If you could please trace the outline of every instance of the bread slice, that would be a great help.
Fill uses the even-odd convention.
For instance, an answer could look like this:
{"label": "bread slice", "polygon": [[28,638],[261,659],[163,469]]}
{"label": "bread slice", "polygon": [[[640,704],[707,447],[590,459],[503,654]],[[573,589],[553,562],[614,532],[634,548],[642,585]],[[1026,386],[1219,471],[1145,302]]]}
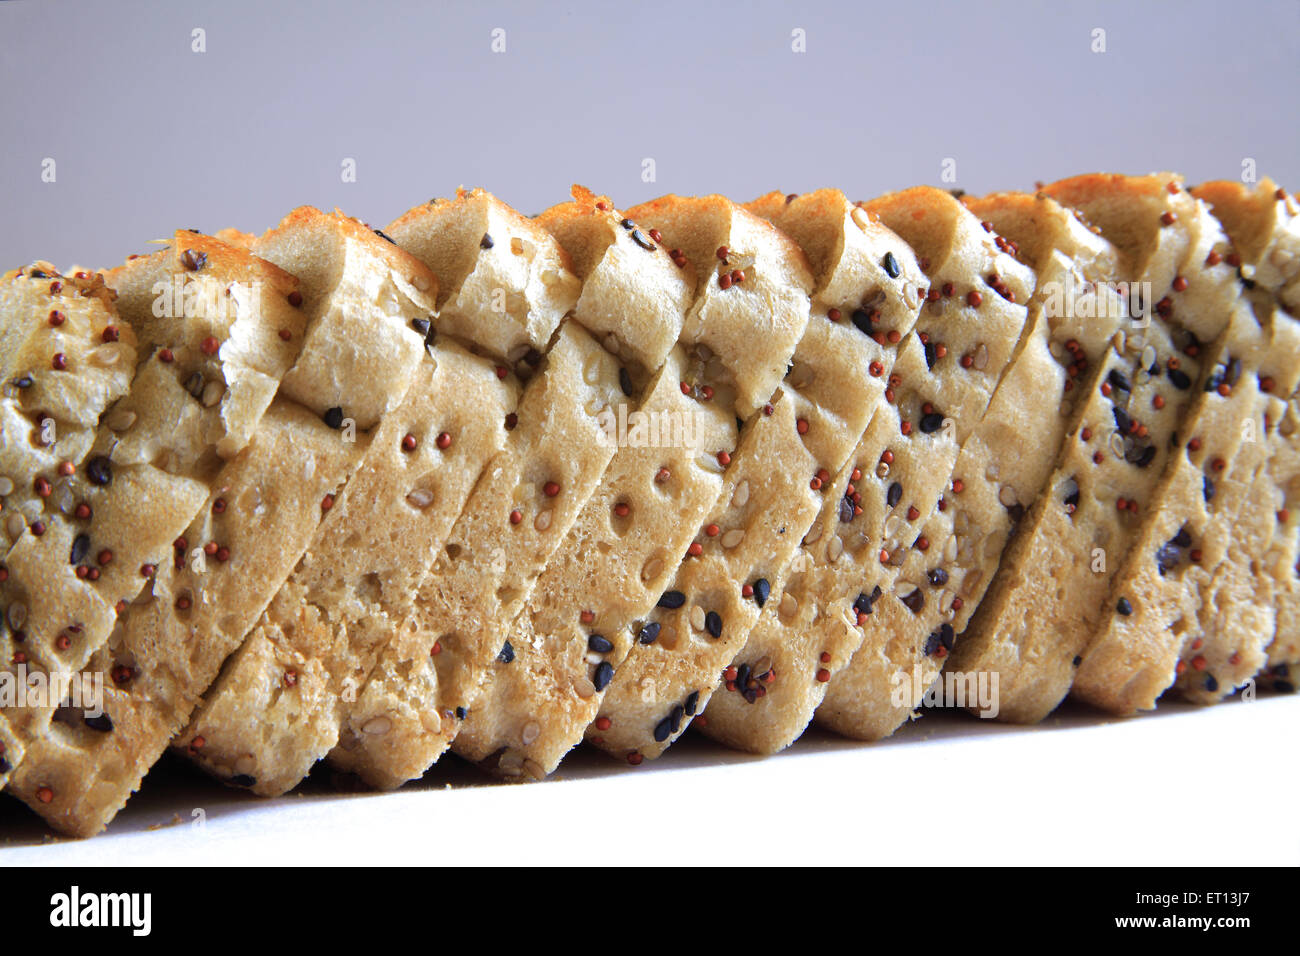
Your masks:
{"label": "bread slice", "polygon": [[[128,363],[130,387],[102,416],[85,456],[84,474],[62,471],[50,500],[62,513],[35,542],[19,542],[8,557],[22,570],[7,579],[17,604],[33,599],[39,606],[29,619],[40,638],[22,654],[34,658],[36,644],[48,639],[54,654],[40,656],[45,667],[88,680],[110,676],[110,669],[95,666],[127,605],[167,562],[174,542],[201,510],[225,454],[238,453],[265,410],[266,380],[273,382],[287,370],[300,345],[303,319],[289,299],[297,293],[294,278],[238,249],[197,234],[180,231],[164,251],[132,261],[106,278],[118,288],[119,337],[133,333],[139,359]],[[88,725],[76,713],[45,705],[22,713],[26,754],[9,787],[60,828],[93,832],[97,825],[78,816],[76,789],[94,781],[74,780],[81,753],[62,772],[49,754],[53,739],[83,739],[87,749],[118,744],[111,715],[93,715]],[[89,591],[66,587],[73,581],[90,583]],[[66,786],[54,789],[49,779],[66,779]]]}
{"label": "bread slice", "polygon": [[[515,653],[507,627],[520,611],[538,577],[598,484],[615,450],[604,438],[603,421],[624,397],[624,386],[639,381],[663,356],[632,351],[660,341],[665,352],[674,335],[657,332],[654,321],[630,324],[626,338],[618,338],[616,302],[626,291],[580,300],[580,281],[565,270],[574,292],[567,305],[591,306],[591,313],[561,325],[542,370],[526,387],[504,449],[489,464],[419,592],[413,615],[378,656],[350,711],[332,762],[379,787],[393,787],[424,772],[448,747],[476,705],[495,659],[513,660]],[[441,225],[424,223],[421,215],[409,214],[387,228],[397,241],[433,263],[438,261]],[[567,258],[558,244],[536,224],[511,212],[511,254],[529,262],[543,251],[559,260]],[[655,257],[668,290],[677,278],[665,251],[637,244],[628,230],[622,230],[615,258],[630,254]],[[590,332],[620,351],[613,355]]]}
{"label": "bread slice", "polygon": [[[888,507],[885,486],[877,490],[868,475],[883,465],[882,454],[900,434],[897,394],[906,392],[903,370],[896,364],[901,351],[903,364],[925,369],[925,346],[912,333],[925,301],[918,287],[896,283],[883,266],[885,254],[911,256],[904,240],[833,189],[798,196],[767,194],[747,206],[791,236],[807,253],[816,273],[813,313],[820,315],[832,308],[849,317],[866,302],[879,312],[871,337],[881,348],[880,368],[893,401],[874,410],[868,429],[838,474],[828,484],[820,512],[793,562],[784,592],[768,599],[739,654],[736,679],[727,683],[728,693],[714,694],[696,727],[727,745],[757,752],[774,752],[799,735],[821,698],[823,657],[848,659],[861,641],[856,612],[850,619],[852,595],[841,608],[829,568],[841,559],[849,565],[857,553],[878,564]],[[924,445],[931,465],[957,446],[945,429],[916,432],[909,444]],[[895,504],[905,514],[912,501],[904,505],[900,495]]]}
{"label": "bread slice", "polygon": [[[588,739],[610,753],[636,761],[658,755],[706,703],[722,671],[740,648],[765,603],[778,600],[786,570],[843,462],[885,388],[885,361],[893,350],[871,338],[871,323],[889,309],[887,329],[907,331],[911,317],[901,318],[894,305],[909,295],[914,310],[923,294],[921,273],[900,244],[874,266],[892,286],[890,294],[870,287],[868,301],[843,302],[848,310],[860,310],[854,323],[832,303],[822,303],[809,320],[783,381],[765,408],[747,420],[729,462],[722,493],[709,512],[663,601],[641,625],[639,643],[616,674]],[[741,262],[746,284],[774,276],[794,276],[781,300],[809,310],[815,283],[800,247],[768,222],[737,208],[730,237],[699,232],[693,208],[678,199],[643,206],[636,214],[657,227],[674,244],[687,235],[706,257],[715,244],[716,278],[705,277],[705,293],[752,310],[759,325],[769,322],[762,299],[738,299],[728,281],[734,257],[753,256],[756,262]]]}
{"label": "bread slice", "polygon": [[584,289],[573,318],[595,332],[602,331],[632,353],[629,395],[611,409],[605,435],[617,449],[602,480],[546,568],[508,633],[514,658],[492,662],[483,694],[470,712],[453,746],[458,754],[508,778],[540,777],[554,768],[595,716],[603,688],[634,637],[628,625],[654,606],[688,541],[686,529],[718,495],[724,470],[716,455],[735,446],[734,370],[756,355],[710,355],[681,333],[696,299],[695,273],[680,250],[650,256],[660,237],[614,209],[611,201],[575,187],[573,201],[549,209],[536,219],[570,254]]}
{"label": "bread slice", "polygon": [[[1234,543],[1246,545],[1246,556],[1255,562],[1253,604],[1273,606],[1274,633],[1267,647],[1267,662],[1257,677],[1263,686],[1290,692],[1295,690],[1295,669],[1300,662],[1300,504],[1300,459],[1295,378],[1300,371],[1291,340],[1297,331],[1296,312],[1300,310],[1300,207],[1294,197],[1265,178],[1252,190],[1232,181],[1210,182],[1192,189],[1193,195],[1209,204],[1231,240],[1251,302],[1260,316],[1271,316],[1274,342],[1265,355],[1260,366],[1260,389],[1270,398],[1263,420],[1268,433],[1269,458],[1246,502],[1253,512],[1235,527]],[[1243,682],[1250,663],[1239,649],[1211,640],[1208,647],[1187,647],[1180,659],[1177,689],[1202,698]],[[1254,527],[1262,514],[1265,525],[1258,542],[1242,542],[1241,529]],[[1203,672],[1229,675],[1214,692],[1208,690]]]}
{"label": "bread slice", "polygon": [[[1170,447],[1198,401],[1199,362],[1213,354],[1213,342],[1225,333],[1229,312],[1219,310],[1220,277],[1213,275],[1175,293],[1175,280],[1207,257],[1212,223],[1173,176],[1163,175],[1138,178],[1087,176],[1048,187],[1047,195],[1076,208],[1123,254],[1122,279],[1150,283],[1158,317],[1137,336],[1126,335],[1122,347],[1105,355],[1101,382],[1088,392],[1078,429],[1069,436],[1040,504],[1002,562],[1004,567],[957,646],[948,668],[963,673],[998,672],[1000,719],[1033,722],[1049,713],[1066,693],[1098,617],[1113,612],[1107,597],[1111,582],[1146,520],[1160,502],[1158,487],[1178,456]],[[1175,309],[1165,290],[1180,297]]]}
{"label": "bread slice", "polygon": [[[342,700],[366,675],[357,655],[390,637],[395,624],[409,614],[415,592],[488,459],[504,446],[506,416],[514,409],[519,389],[512,376],[500,377],[493,361],[472,355],[449,339],[436,339],[430,317],[438,292],[437,280],[423,264],[353,219],[304,207],[252,244],[256,253],[301,277],[309,314],[322,314],[309,333],[309,344],[320,341],[312,366],[302,362],[285,380],[284,390],[308,388],[332,402],[344,402],[343,382],[397,375],[406,385],[345,406],[359,426],[376,429],[363,463],[331,504],[307,550],[176,741],[177,749],[223,780],[238,780],[258,794],[274,795],[292,788],[337,742]],[[376,313],[401,317],[407,326],[377,318]]]}
{"label": "bread slice", "polygon": [[[1158,487],[1156,500],[1115,578],[1107,604],[1115,609],[1102,617],[1075,676],[1073,693],[1093,704],[1120,714],[1154,707],[1156,698],[1172,683],[1181,648],[1198,640],[1202,624],[1233,642],[1260,644],[1273,627],[1263,620],[1220,621],[1204,612],[1226,603],[1235,589],[1225,571],[1249,580],[1249,569],[1228,558],[1228,545],[1255,474],[1266,458],[1258,370],[1271,336],[1243,296],[1240,278],[1226,262],[1213,269],[1203,264],[1230,253],[1226,236],[1203,204],[1194,199],[1197,235],[1194,257],[1167,303],[1177,321],[1195,322],[1198,311],[1227,326],[1212,353],[1209,375],[1180,430],[1188,438],[1187,454],[1175,454]],[[1189,537],[1201,560],[1182,562],[1181,541]],[[1086,189],[1079,200],[1088,203]]]}

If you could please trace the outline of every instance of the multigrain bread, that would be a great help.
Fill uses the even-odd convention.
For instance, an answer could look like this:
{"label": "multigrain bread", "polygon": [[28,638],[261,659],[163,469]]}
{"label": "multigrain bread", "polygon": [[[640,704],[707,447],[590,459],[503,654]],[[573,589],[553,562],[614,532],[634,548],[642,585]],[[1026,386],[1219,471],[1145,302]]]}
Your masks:
{"label": "multigrain bread", "polygon": [[[881,548],[907,548],[913,543],[892,530],[887,544],[884,525],[890,512],[911,507],[866,476],[882,466],[886,448],[900,436],[898,413],[884,414],[878,406],[864,435],[839,471],[827,485],[823,505],[792,564],[784,591],[771,593],[735,662],[735,673],[724,672],[724,692],[711,696],[704,715],[694,723],[705,733],[731,746],[759,752],[780,750],[802,731],[822,697],[827,662],[849,658],[862,640],[853,605],[857,592],[840,601],[832,585],[835,565],[852,563],[855,555],[867,554],[876,562]],[[900,237],[833,189],[797,196],[771,193],[746,206],[790,235],[807,253],[816,277],[813,313],[831,315],[831,309],[855,323],[867,322],[871,337],[882,350],[879,372],[887,380],[894,407],[905,377],[897,362],[915,369],[925,366],[925,345],[911,334],[925,299],[922,284],[898,283],[885,267],[886,254],[908,259],[908,271],[921,275]],[[947,430],[918,431],[912,437],[933,465],[957,447]]]}
{"label": "multigrain bread", "polygon": [[471,710],[454,744],[457,753],[507,778],[539,777],[554,769],[594,717],[607,682],[634,638],[630,624],[654,606],[688,540],[689,529],[718,494],[723,468],[716,455],[735,446],[734,370],[756,355],[713,355],[695,343],[702,330],[692,321],[696,274],[679,248],[657,253],[662,237],[615,210],[611,201],[575,187],[573,201],[549,209],[536,219],[568,251],[584,287],[573,318],[629,353],[624,397],[605,421],[605,437],[616,449],[604,477],[541,575],[525,606],[508,629],[512,658],[493,661],[480,702]]}
{"label": "multigrain bread", "polygon": [[[322,342],[310,369],[305,363],[286,376],[285,388],[310,389],[330,402],[351,399],[344,412],[363,428],[377,427],[361,466],[331,503],[309,548],[175,742],[179,750],[224,780],[239,779],[256,792],[271,795],[289,790],[337,743],[342,699],[367,676],[359,656],[390,637],[395,625],[409,615],[416,590],[487,460],[504,445],[506,416],[513,410],[519,389],[511,376],[498,376],[496,365],[436,336],[437,280],[425,265],[355,220],[301,208],[252,245],[254,251],[300,277],[309,315],[321,314],[308,339]],[[342,384],[358,378],[395,377],[403,384],[372,396],[344,396]]]}
{"label": "multigrain bread", "polygon": [[[310,217],[316,228],[305,233],[293,216],[257,243],[271,256],[286,256],[309,277],[327,276],[347,265],[358,310],[373,311],[398,284],[410,290],[416,309],[398,312],[425,347],[413,386],[397,408],[384,416],[371,454],[343,492],[330,498],[329,514],[293,581],[273,603],[245,649],[227,667],[207,706],[176,743],[222,775],[270,795],[288,789],[336,745],[379,654],[410,621],[416,596],[487,463],[501,452],[521,391],[504,354],[476,357],[455,341],[455,331],[473,322],[454,304],[462,287],[491,280],[512,283],[495,287],[504,315],[494,319],[497,332],[513,342],[522,332],[535,350],[542,350],[578,291],[562,257],[540,244],[514,213],[489,194],[476,191],[418,208],[406,216],[406,238],[436,233],[443,244],[462,243],[465,248],[441,248],[439,254],[450,271],[440,283],[423,261],[398,248],[387,234],[375,233],[339,217]],[[445,222],[463,217],[496,223],[499,245],[488,236],[445,230]],[[393,719],[380,711],[360,723],[372,732]],[[540,361],[538,351],[512,363],[524,374]],[[302,244],[314,236],[326,249]]]}
{"label": "multigrain bread", "polygon": [[[1004,568],[964,633],[948,666],[962,673],[998,672],[1001,719],[1031,722],[1049,713],[1068,691],[1092,634],[1102,619],[1119,613],[1107,600],[1112,581],[1123,580],[1117,572],[1157,502],[1156,488],[1177,455],[1177,442],[1187,440],[1179,430],[1195,406],[1202,382],[1201,366],[1228,325],[1229,313],[1218,310],[1219,273],[1189,286],[1178,279],[1194,265],[1200,270],[1209,251],[1209,225],[1197,204],[1171,175],[1136,178],[1099,176],[1067,181],[1046,188],[1047,195],[1075,209],[1122,253],[1121,279],[1144,295],[1147,309],[1157,296],[1150,325],[1133,344],[1105,354],[1104,378],[1090,391],[1078,429],[1068,437],[1040,505],[1004,560]],[[1182,297],[1175,309],[1166,295]]]}
{"label": "multigrain bread", "polygon": [[836,597],[848,602],[864,639],[852,655],[828,655],[819,676],[827,686],[817,709],[817,720],[845,734],[871,739],[886,735],[908,717],[916,701],[896,702],[895,678],[903,676],[911,689],[913,662],[926,659],[927,631],[918,622],[931,616],[947,621],[960,609],[960,577],[945,570],[953,562],[926,519],[949,508],[965,488],[956,473],[960,452],[976,433],[1009,363],[1020,354],[1036,280],[1034,272],[1014,258],[1012,246],[950,196],[935,190],[911,190],[866,204],[918,252],[929,266],[932,285],[940,294],[924,309],[916,327],[950,344],[947,355],[927,365],[899,385],[904,401],[943,410],[950,441],[931,462],[916,441],[894,442],[879,489],[862,470],[870,494],[884,501],[871,509],[878,515],[907,498],[907,512],[885,519],[906,528],[910,546],[892,549],[883,543],[843,564],[831,586]]}
{"label": "multigrain bread", "polygon": [[[1274,345],[1266,351],[1259,370],[1260,390],[1269,397],[1263,421],[1268,430],[1269,458],[1246,502],[1253,512],[1247,516],[1243,527],[1255,527],[1261,516],[1265,525],[1258,542],[1245,542],[1254,575],[1255,604],[1272,604],[1274,633],[1267,647],[1267,664],[1259,673],[1259,682],[1271,688],[1294,691],[1296,666],[1300,663],[1300,540],[1300,446],[1296,410],[1296,363],[1293,338],[1297,333],[1296,311],[1300,308],[1300,209],[1294,197],[1265,178],[1252,190],[1236,182],[1210,182],[1192,189],[1193,195],[1208,203],[1231,240],[1249,300],[1259,316],[1271,316]],[[1238,684],[1252,673],[1239,649],[1223,646],[1212,637],[1209,648],[1188,647],[1179,662],[1178,689],[1203,696],[1209,693],[1197,671],[1235,672],[1228,683]]]}
{"label": "multigrain bread", "polygon": [[[1020,720],[1080,671],[1076,692],[1120,713],[1151,705],[1167,688],[1202,704],[1219,700],[1274,655],[1260,682],[1292,688],[1296,587],[1300,334],[1289,311],[1300,257],[1294,201],[1271,185],[1207,184],[1190,196],[1171,175],[1142,178],[1082,177],[1027,195],[968,201],[1006,265],[980,277],[983,306],[1029,303],[1008,351],[981,340],[1009,334],[999,313],[966,344],[956,281],[941,281],[930,248],[943,249],[943,193],[896,204],[894,225],[918,256],[875,253],[884,272],[915,273],[928,305],[892,337],[845,271],[822,268],[842,254],[835,231],[799,230],[795,210],[884,236],[868,211],[835,198],[767,196],[750,206],[804,243],[816,275],[806,319],[788,346],[698,321],[702,299],[730,306],[767,279],[766,266],[715,246],[726,200],[682,213],[677,235],[648,216],[635,223],[584,190],[551,215],[549,236],[480,192],[461,194],[414,237],[442,259],[411,294],[391,295],[382,276],[405,256],[363,224],[304,210],[288,219],[305,235],[314,222],[369,260],[359,298],[377,326],[312,294],[334,281],[310,251],[288,248],[280,270],[248,253],[254,236],[178,233],[161,254],[132,261],[105,288],[75,287],[74,317],[44,315],[52,291],[0,299],[0,520],[15,524],[0,559],[1,679],[19,668],[109,677],[103,713],[72,700],[7,708],[0,723],[0,778],[62,831],[85,835],[104,825],[205,694],[199,720],[175,740],[223,780],[265,794],[289,789],[322,753],[384,787],[415,775],[459,734],[458,750],[505,776],[544,776],[595,712],[592,739],[634,763],[660,752],[689,721],[733,745],[768,753],[797,736],[827,686],[851,682],[874,646],[880,665],[840,714],[844,731],[880,737],[906,718],[952,646],[994,659],[1004,716]],[[650,459],[612,448],[609,469],[571,445],[607,439],[609,395],[629,410],[704,407],[723,456],[672,461],[700,476],[681,509],[644,507],[664,535],[635,534]],[[578,456],[581,487],[559,539],[453,564],[502,529],[475,518],[509,495],[529,466],[569,468]],[[1101,289],[1106,275],[1154,284],[1134,302],[1156,310],[1149,327],[1120,330],[1047,308],[1048,287],[1070,277]],[[120,383],[87,368],[85,308],[106,312],[134,353]],[[1098,603],[1082,652],[1063,663],[1080,622],[1029,634],[1024,621]],[[542,407],[570,416],[567,456],[548,457],[542,429],[524,430]],[[689,593],[712,582],[754,606],[711,616]],[[736,557],[763,521],[793,517],[764,555]],[[40,401],[21,369],[61,334]],[[390,535],[413,490],[438,516]],[[591,407],[567,388],[595,356]],[[915,663],[923,674],[910,698],[885,697]],[[435,462],[456,466],[433,487],[406,488]],[[215,325],[189,307],[226,301],[234,316]],[[453,607],[470,636],[432,637]],[[1011,628],[1009,641],[990,641],[979,626],[990,614]],[[1104,528],[1105,548],[1078,546],[1079,524]],[[755,527],[733,528],[731,510],[758,501]],[[635,678],[638,699],[609,711],[620,682]],[[646,667],[646,648],[681,643],[683,651]],[[443,416],[471,447],[439,446]],[[547,504],[569,487],[537,478]],[[937,367],[957,351],[966,376]],[[275,293],[266,309],[244,286]],[[513,372],[530,381],[520,407]],[[66,280],[39,266],[31,279]]]}
{"label": "multigrain bread", "polygon": [[[629,351],[627,360],[603,346],[604,339],[621,352],[633,347],[611,328],[618,309],[597,295],[590,300],[591,332],[578,317],[561,325],[541,370],[529,383],[511,420],[505,447],[487,466],[420,591],[411,619],[379,655],[350,712],[331,762],[380,787],[393,787],[424,772],[450,746],[491,677],[494,659],[508,664],[516,656],[507,629],[598,483],[615,451],[603,438],[606,413],[625,398],[624,385],[646,374],[641,355]],[[569,271],[565,250],[540,226],[510,211],[497,217],[512,254],[524,260],[563,262],[567,294],[562,316],[580,303],[581,281]],[[416,209],[387,228],[397,241],[434,266],[438,263],[446,216]],[[650,320],[643,329],[666,350],[673,336],[658,337]],[[667,252],[637,245],[633,252],[666,260]],[[484,238],[484,246],[503,241],[499,235]]]}
{"label": "multigrain bread", "polygon": [[[85,458],[84,477],[74,468],[60,475],[61,488],[49,497],[64,515],[30,547],[21,542],[12,557],[25,569],[49,568],[39,587],[15,574],[4,584],[22,588],[65,617],[73,610],[56,590],[65,568],[90,585],[95,597],[110,609],[106,615],[84,595],[67,595],[87,617],[48,622],[58,668],[85,680],[107,681],[125,674],[96,664],[127,606],[169,561],[173,542],[200,513],[223,458],[240,450],[266,410],[266,381],[274,382],[287,370],[301,342],[302,318],[289,299],[297,294],[293,278],[243,251],[185,230],[154,256],[138,257],[106,278],[116,288],[120,322],[133,336],[137,350],[129,389],[104,414]],[[52,720],[58,700],[24,711],[27,756],[8,788],[64,829],[94,832],[96,811],[76,807],[76,791],[90,782],[77,772],[78,753],[61,767],[59,755],[51,756],[51,740],[91,729],[88,745],[113,747],[126,738],[114,735],[112,714],[95,714],[90,724]]]}
{"label": "multigrain bread", "polygon": [[[1092,704],[1121,714],[1154,707],[1156,699],[1172,683],[1182,649],[1202,638],[1207,608],[1220,638],[1260,653],[1271,623],[1242,614],[1235,620],[1219,615],[1218,607],[1228,605],[1233,586],[1220,573],[1234,524],[1266,453],[1258,377],[1259,364],[1269,345],[1270,333],[1244,297],[1239,275],[1228,263],[1209,264],[1232,254],[1227,237],[1202,202],[1191,198],[1188,229],[1193,240],[1189,259],[1159,307],[1204,343],[1213,340],[1206,377],[1178,430],[1186,450],[1176,448],[1132,545],[1111,586],[1108,606],[1085,650],[1074,681],[1073,693]],[[1074,182],[1061,185],[1060,193],[1087,214],[1098,205],[1096,184]],[[1199,562],[1180,560],[1186,537],[1200,554]],[[1246,610],[1240,589],[1231,602]],[[1179,185],[1171,178],[1166,191]],[[1207,685],[1219,679],[1209,674]]]}
{"label": "multigrain bread", "polygon": [[[736,450],[728,457],[723,489],[658,607],[641,623],[639,641],[615,677],[587,739],[611,754],[635,761],[659,755],[707,703],[721,675],[769,600],[779,600],[787,569],[843,463],[885,387],[885,360],[893,350],[870,336],[876,289],[857,289],[872,299],[842,303],[862,313],[858,322],[846,321],[836,304],[819,302],[794,350],[786,375],[763,408],[744,423]],[[787,323],[777,304],[801,318],[811,311],[815,279],[802,249],[767,221],[733,206],[731,236],[698,232],[703,218],[686,201],[667,199],[640,208],[637,215],[661,230],[669,242],[697,246],[704,257],[714,245],[713,266],[702,278],[704,294],[753,313],[759,326]],[[881,266],[900,291],[908,285],[913,305],[920,299],[920,271],[901,248],[885,252]],[[737,268],[744,281],[735,283]]]}

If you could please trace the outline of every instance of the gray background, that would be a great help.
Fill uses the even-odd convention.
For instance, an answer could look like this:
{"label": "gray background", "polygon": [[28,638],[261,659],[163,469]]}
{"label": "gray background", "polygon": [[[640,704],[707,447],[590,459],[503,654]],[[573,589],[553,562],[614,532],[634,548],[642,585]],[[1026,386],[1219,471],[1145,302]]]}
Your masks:
{"label": "gray background", "polygon": [[[104,2],[0,2],[0,82],[5,110],[0,143],[0,269],[43,257],[59,265],[109,266],[175,228],[265,230],[296,204],[336,207],[377,225],[460,184],[485,186],[529,214],[565,198],[570,183],[582,182],[626,205],[667,192],[724,192],[742,201],[774,187],[793,192],[833,184],[858,198],[917,183],[939,183],[944,158],[956,160],[957,186],[973,192],[1022,187],[1080,171],[1180,169],[1192,180],[1239,177],[1244,157],[1290,188],[1300,189],[1300,1],[1143,2],[708,3],[654,0],[638,3],[428,3]],[[42,183],[40,165],[47,156],[57,161],[57,182]],[[191,29],[206,30],[206,53],[191,52]],[[506,53],[491,53],[491,30],[506,30]],[[356,159],[357,182],[341,182],[341,161]],[[1106,29],[1106,53],[1091,52],[1092,29]],[[790,50],[794,28],[806,30],[807,53]],[[655,159],[657,182],[641,181],[645,157]]]}

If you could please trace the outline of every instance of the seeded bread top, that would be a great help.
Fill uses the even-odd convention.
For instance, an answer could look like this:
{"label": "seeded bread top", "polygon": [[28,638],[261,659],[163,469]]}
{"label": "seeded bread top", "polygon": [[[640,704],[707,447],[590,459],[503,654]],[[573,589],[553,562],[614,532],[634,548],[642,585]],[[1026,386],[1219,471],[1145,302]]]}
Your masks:
{"label": "seeded bread top", "polygon": [[35,422],[37,413],[54,419],[57,432],[92,430],[105,409],[127,391],[135,367],[136,337],[131,325],[120,317],[113,303],[114,296],[100,277],[83,272],[63,277],[47,263],[35,263],[31,267],[6,273],[0,283],[0,396]]}
{"label": "seeded bread top", "polygon": [[[136,329],[142,355],[167,367],[163,376],[198,399],[202,410],[192,410],[202,421],[196,430],[221,458],[230,458],[246,445],[288,369],[293,365],[301,348],[306,321],[299,307],[303,301],[294,277],[243,249],[199,233],[179,230],[166,248],[152,255],[130,257],[124,265],[103,273],[107,284],[117,292],[119,314]],[[196,447],[182,448],[161,422],[160,430],[147,438],[154,446],[197,459],[207,452]],[[131,394],[121,412],[146,417],[151,396]]]}
{"label": "seeded bread top", "polygon": [[540,214],[535,221],[557,239],[572,261],[574,271],[582,281],[582,292],[574,310],[574,317],[611,351],[650,372],[660,367],[679,337],[686,311],[690,308],[696,285],[695,271],[683,257],[675,258],[633,220],[619,214],[608,197],[598,197],[581,186],[573,186],[574,201],[557,205]]}
{"label": "seeded bread top", "polygon": [[459,190],[454,200],[437,199],[410,210],[383,229],[386,235],[429,267],[439,278],[437,329],[498,358],[518,362],[532,351],[544,351],[561,319],[573,309],[581,292],[581,282],[573,273],[568,255],[542,227],[526,218],[482,189]]}
{"label": "seeded bread top", "polygon": [[[422,357],[437,296],[438,281],[427,266],[363,224],[337,212],[329,215],[311,207],[300,207],[253,244],[255,253],[300,278],[303,298],[301,309],[308,322],[306,337],[294,366],[283,377],[281,393],[324,416],[335,408],[362,430],[373,429],[382,415],[400,402]],[[413,313],[424,316],[417,327],[402,316]]]}
{"label": "seeded bread top", "polygon": [[1210,205],[1214,215],[1222,224],[1243,264],[1243,278],[1263,292],[1271,295],[1294,315],[1300,315],[1300,202],[1265,178],[1252,191],[1235,181],[1213,181],[1194,188],[1192,194]]}
{"label": "seeded bread top", "polygon": [[[769,223],[721,196],[685,197],[669,195],[625,211],[628,218],[673,237],[673,245],[697,270],[696,298],[682,328],[682,343],[704,345],[726,368],[735,382],[737,414],[746,418],[768,401],[785,374],[787,362],[808,323],[813,278],[807,258],[795,243]],[[755,329],[755,316],[761,316],[766,328]]]}

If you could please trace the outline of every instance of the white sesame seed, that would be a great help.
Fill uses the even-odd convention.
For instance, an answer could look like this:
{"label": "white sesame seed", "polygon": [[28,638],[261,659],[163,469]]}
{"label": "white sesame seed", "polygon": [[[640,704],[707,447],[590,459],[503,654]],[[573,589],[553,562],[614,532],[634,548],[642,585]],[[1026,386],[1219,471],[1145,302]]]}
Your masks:
{"label": "white sesame seed", "polygon": [[391,729],[392,725],[390,719],[386,716],[380,716],[372,717],[363,724],[361,729],[364,734],[376,736],[387,734]]}

